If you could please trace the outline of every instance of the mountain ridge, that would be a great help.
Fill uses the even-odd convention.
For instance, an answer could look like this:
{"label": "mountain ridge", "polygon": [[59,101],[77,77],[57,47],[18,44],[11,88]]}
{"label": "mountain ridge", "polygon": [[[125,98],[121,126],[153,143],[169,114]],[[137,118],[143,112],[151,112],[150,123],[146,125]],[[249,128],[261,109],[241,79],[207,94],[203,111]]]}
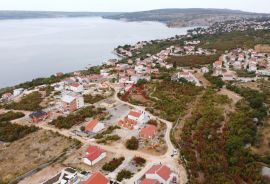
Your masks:
{"label": "mountain ridge", "polygon": [[190,8],[186,9],[174,8],[167,9],[161,9],[145,11],[135,12],[123,13],[114,15],[104,16],[102,17],[109,19],[123,20],[132,21],[156,21],[161,22],[173,27],[192,26],[209,26],[213,24],[213,23],[230,20],[236,20],[244,18],[249,18],[266,17],[264,16],[270,17],[270,14],[264,13],[247,12],[239,10],[223,9],[199,8]]}

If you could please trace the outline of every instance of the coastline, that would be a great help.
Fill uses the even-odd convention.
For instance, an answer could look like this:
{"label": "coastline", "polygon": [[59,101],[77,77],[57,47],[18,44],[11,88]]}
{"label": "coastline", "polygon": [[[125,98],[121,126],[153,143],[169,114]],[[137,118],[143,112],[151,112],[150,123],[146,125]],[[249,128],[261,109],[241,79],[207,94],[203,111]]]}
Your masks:
{"label": "coastline", "polygon": [[[191,28],[180,28],[172,29],[167,27],[160,23],[154,22],[138,22],[128,23],[121,21],[111,21],[107,19],[98,18],[98,25],[93,25],[91,20],[96,18],[84,18],[83,19],[75,18],[40,19],[45,25],[53,25],[56,23],[64,21],[62,28],[68,25],[70,20],[73,24],[81,26],[84,30],[82,34],[78,28],[78,39],[66,40],[72,35],[76,34],[77,30],[72,28],[70,35],[65,36],[67,38],[63,42],[67,44],[63,47],[62,40],[56,39],[56,44],[50,40],[55,40],[54,37],[47,37],[47,34],[59,34],[60,38],[64,35],[58,33],[59,31],[57,27],[50,30],[45,30],[34,36],[28,38],[28,33],[21,38],[17,36],[13,38],[7,31],[1,31],[4,33],[7,46],[0,48],[2,52],[0,58],[7,63],[14,63],[15,68],[5,65],[0,71],[3,74],[0,77],[5,79],[0,84],[0,88],[3,88],[15,85],[26,81],[30,81],[35,78],[44,77],[49,76],[57,72],[62,72],[66,73],[82,69],[90,64],[93,66],[100,65],[107,60],[112,58],[116,58],[113,49],[119,45],[130,44],[134,44],[139,41],[144,40],[150,40],[156,37],[156,35],[160,38],[167,38],[175,35],[178,33],[179,35],[186,34],[186,30]],[[115,24],[116,28],[114,28],[113,32],[106,37],[106,34],[98,37],[103,37],[100,43],[97,42],[98,38],[92,38],[96,36],[91,36],[91,30],[89,34],[87,32],[95,26],[103,26],[103,28],[98,29],[98,33],[104,29],[107,24],[110,26]],[[15,27],[20,20],[4,20],[0,26],[4,27],[7,23],[7,27],[11,27],[15,30],[13,35],[17,35]],[[31,19],[33,20],[24,19],[22,25],[40,27],[39,19]],[[24,39],[18,44],[26,46],[22,50],[14,47],[8,43],[17,41],[19,39]],[[26,70],[30,70],[27,68],[36,68],[28,72],[24,72],[19,68],[19,64],[24,66]],[[152,29],[160,29],[160,31],[152,35],[150,34]],[[38,40],[42,36],[45,37],[40,44]],[[15,54],[10,55],[11,50],[16,53],[17,52],[18,58]],[[33,47],[31,42],[33,39],[36,40]],[[139,26],[138,31],[131,29],[135,28]],[[42,53],[46,51],[46,54],[38,55]],[[50,45],[50,50],[46,49]],[[135,35],[136,31],[140,34]],[[123,26],[125,30],[121,30]]]}

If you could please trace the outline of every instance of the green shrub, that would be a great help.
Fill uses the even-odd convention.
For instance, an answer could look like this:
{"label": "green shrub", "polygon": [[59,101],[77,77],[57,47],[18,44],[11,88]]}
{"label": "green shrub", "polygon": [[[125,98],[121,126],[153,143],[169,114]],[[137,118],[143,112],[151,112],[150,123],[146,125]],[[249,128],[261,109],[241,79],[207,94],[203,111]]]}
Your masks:
{"label": "green shrub", "polygon": [[119,157],[121,158],[114,158],[109,162],[104,164],[102,168],[105,172],[106,171],[112,172],[122,164],[122,162],[126,159],[123,157]]}
{"label": "green shrub", "polygon": [[38,92],[34,92],[30,94],[23,97],[22,98],[19,102],[13,102],[4,106],[7,109],[22,110],[31,111],[37,111],[41,109],[40,103],[42,102],[42,97],[40,93]]}
{"label": "green shrub", "polygon": [[12,142],[22,138],[29,134],[38,130],[38,128],[34,126],[29,126],[31,127],[19,125],[17,124],[13,124],[9,122],[0,122],[0,141],[8,142]]}
{"label": "green shrub", "polygon": [[5,121],[9,121],[24,117],[25,116],[24,113],[19,112],[9,111],[9,112],[2,114],[0,114],[0,122]]}
{"label": "green shrub", "polygon": [[129,171],[124,169],[125,170],[121,170],[117,175],[117,181],[121,182],[123,179],[127,179],[131,178],[133,174]]}
{"label": "green shrub", "polygon": [[132,137],[128,140],[126,142],[126,148],[132,150],[137,150],[139,146],[139,142],[137,138],[133,136],[134,137]]}

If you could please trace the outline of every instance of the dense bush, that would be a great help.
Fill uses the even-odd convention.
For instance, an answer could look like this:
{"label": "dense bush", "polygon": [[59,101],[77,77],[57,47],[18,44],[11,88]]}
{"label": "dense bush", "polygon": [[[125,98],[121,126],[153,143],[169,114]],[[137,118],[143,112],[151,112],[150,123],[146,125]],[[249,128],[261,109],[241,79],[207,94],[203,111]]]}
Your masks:
{"label": "dense bush", "polygon": [[[162,82],[158,82],[147,84],[146,87],[149,92],[148,91],[148,96],[154,97],[152,98],[151,98],[154,104],[154,105],[149,106],[148,110],[152,111],[154,114],[159,116],[167,120],[174,122],[179,118],[179,116],[184,114],[188,107],[188,104],[192,102],[199,93],[201,92],[203,88],[194,86],[195,85],[187,84],[181,84],[176,82],[168,81],[164,81]],[[156,98],[157,100],[153,99]]]}
{"label": "dense bush", "polygon": [[226,96],[218,95],[212,91],[207,91],[202,97],[196,106],[195,106],[190,119],[186,120],[182,131],[181,140],[181,155],[183,155],[187,162],[187,166],[190,172],[191,178],[191,183],[200,183],[197,177],[199,174],[203,174],[204,180],[210,183],[241,183],[245,182],[250,183],[265,183],[261,176],[260,170],[262,165],[258,162],[261,160],[250,153],[246,146],[255,142],[257,138],[257,130],[256,123],[253,122],[253,110],[245,100],[239,101],[233,114],[227,114],[227,118],[224,117],[224,110],[225,106],[229,101],[223,98]]}
{"label": "dense bush", "polygon": [[250,31],[236,32],[223,33],[221,34],[207,35],[200,37],[201,42],[199,46],[208,49],[216,49],[223,52],[227,50],[231,50],[237,48],[254,48],[255,45],[260,44],[264,44],[262,43],[269,44],[270,42],[270,38],[269,31],[263,30],[259,30],[255,31],[249,30]]}
{"label": "dense bush", "polygon": [[133,150],[137,150],[139,146],[139,142],[137,138],[136,137],[132,137],[126,141],[126,145],[127,149]]}
{"label": "dense bush", "polygon": [[21,110],[32,111],[37,111],[41,109],[40,103],[42,102],[42,97],[40,93],[38,92],[34,92],[32,93],[27,95],[23,97],[22,98],[19,102],[11,102],[10,104],[6,104],[4,107],[7,109]]}
{"label": "dense bush", "polygon": [[106,135],[101,137],[95,136],[96,139],[100,139],[96,142],[99,143],[107,144],[109,142],[110,143],[114,141],[117,141],[121,139],[121,137],[117,135]]}
{"label": "dense bush", "polygon": [[15,124],[13,124],[9,122],[0,122],[0,141],[8,142],[12,142],[21,138],[22,138],[27,135],[38,130],[39,129],[33,126],[29,127],[27,126],[23,126]]}
{"label": "dense bush", "polygon": [[224,85],[225,84],[221,78],[221,77],[216,76],[212,76],[211,73],[207,73],[209,74],[204,74],[204,76],[213,86],[214,84],[214,87],[218,88],[222,88]]}
{"label": "dense bush", "polygon": [[127,179],[131,178],[133,174],[129,171],[124,169],[125,170],[121,170],[117,175],[117,179],[116,177],[117,181],[121,182],[123,179]]}
{"label": "dense bush", "polygon": [[0,114],[0,122],[7,121],[9,121],[24,117],[25,116],[24,113],[19,112],[9,111],[9,112],[2,114]]}
{"label": "dense bush", "polygon": [[239,94],[245,98],[249,103],[250,107],[253,109],[252,114],[253,114],[253,118],[257,118],[260,120],[264,119],[267,115],[267,108],[265,104],[266,100],[266,95],[256,90],[250,89],[251,88],[236,87],[238,86],[228,84],[227,87],[229,89]]}
{"label": "dense bush", "polygon": [[218,59],[219,55],[211,55],[207,56],[203,55],[191,55],[187,56],[175,56],[171,57],[166,61],[169,63],[171,63],[177,66],[184,67],[196,67],[208,64],[211,64]]}
{"label": "dense bush", "polygon": [[145,162],[146,164],[146,160],[144,158],[136,156],[136,157],[133,158],[133,161],[136,165],[141,167],[144,166]]}
{"label": "dense bush", "polygon": [[101,67],[99,66],[95,66],[91,67],[88,69],[81,72],[83,76],[84,75],[89,75],[96,74],[100,74],[100,71]]}
{"label": "dense bush", "polygon": [[106,171],[112,172],[122,164],[122,162],[126,159],[123,157],[119,157],[121,158],[114,158],[109,162],[103,165],[102,169]]}

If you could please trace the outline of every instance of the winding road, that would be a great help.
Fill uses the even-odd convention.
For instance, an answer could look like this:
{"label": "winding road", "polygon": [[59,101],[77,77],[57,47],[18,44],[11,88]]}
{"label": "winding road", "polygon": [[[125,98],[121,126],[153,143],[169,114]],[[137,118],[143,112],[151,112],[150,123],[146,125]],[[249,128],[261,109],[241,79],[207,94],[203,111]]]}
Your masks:
{"label": "winding road", "polygon": [[[123,156],[130,159],[136,156],[139,156],[145,158],[147,162],[143,168],[139,172],[134,174],[132,178],[127,181],[121,182],[124,183],[131,184],[136,183],[153,164],[158,164],[160,163],[168,165],[179,177],[178,180],[180,184],[185,184],[187,181],[187,174],[185,168],[179,164],[179,156],[177,155],[173,157],[171,156],[175,148],[170,139],[170,133],[172,129],[173,123],[153,115],[148,112],[150,119],[155,119],[161,121],[165,123],[167,128],[166,129],[165,137],[164,138],[168,148],[166,153],[163,155],[157,156],[135,150],[128,150],[123,144],[119,143],[114,143],[111,145],[106,145],[98,144],[90,139],[78,136],[73,133],[69,130],[62,129],[58,129],[43,122],[34,125],[38,127],[49,131],[56,132],[64,136],[79,140],[82,144],[86,145],[91,145],[98,146],[106,151],[111,152],[119,156]],[[113,98],[121,104],[125,104],[129,106],[138,110],[146,111],[144,106],[138,106],[125,102],[118,98],[117,93],[117,87],[112,86],[115,91]],[[20,123],[22,119],[13,120],[13,123]],[[25,112],[26,116],[29,115],[29,112]],[[28,123],[32,126],[33,124]]]}

